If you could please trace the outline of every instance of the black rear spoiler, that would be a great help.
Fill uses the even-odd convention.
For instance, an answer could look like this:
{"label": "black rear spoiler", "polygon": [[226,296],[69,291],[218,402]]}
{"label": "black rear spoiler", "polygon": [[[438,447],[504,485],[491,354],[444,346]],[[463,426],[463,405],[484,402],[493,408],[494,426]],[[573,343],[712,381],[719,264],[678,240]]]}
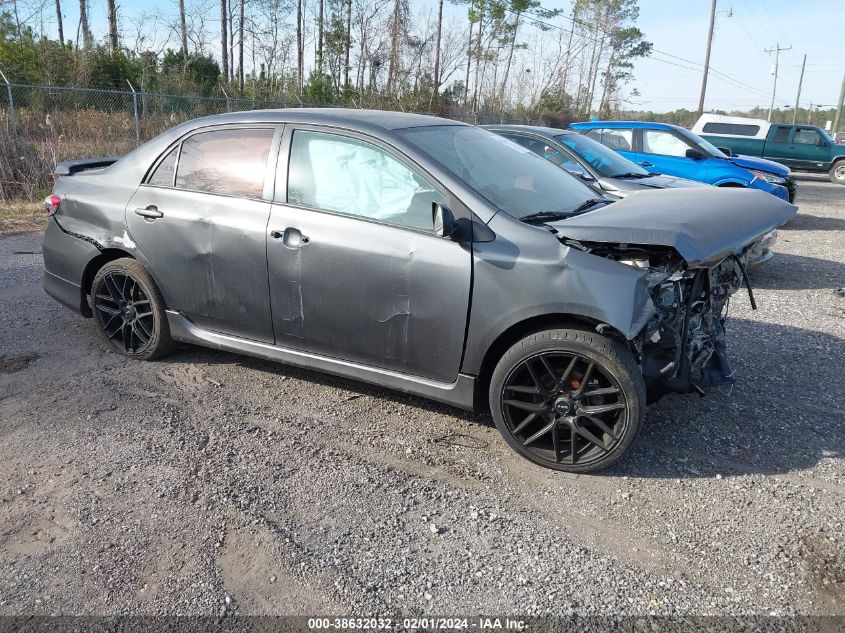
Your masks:
{"label": "black rear spoiler", "polygon": [[83,171],[107,167],[119,160],[120,156],[113,156],[109,157],[102,157],[98,158],[64,161],[58,164],[55,170],[55,176],[70,176]]}

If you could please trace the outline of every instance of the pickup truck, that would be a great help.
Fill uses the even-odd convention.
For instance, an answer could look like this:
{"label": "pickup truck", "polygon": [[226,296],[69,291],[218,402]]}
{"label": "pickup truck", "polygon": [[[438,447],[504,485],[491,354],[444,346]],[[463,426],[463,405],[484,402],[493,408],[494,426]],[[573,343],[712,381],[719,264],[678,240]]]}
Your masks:
{"label": "pickup truck", "polygon": [[703,114],[691,130],[723,150],[728,150],[732,153],[760,157],[778,162],[795,170],[815,172],[827,172],[832,183],[845,185],[845,145],[837,144],[826,131],[816,126],[796,124],[775,123],[764,120],[720,115]]}

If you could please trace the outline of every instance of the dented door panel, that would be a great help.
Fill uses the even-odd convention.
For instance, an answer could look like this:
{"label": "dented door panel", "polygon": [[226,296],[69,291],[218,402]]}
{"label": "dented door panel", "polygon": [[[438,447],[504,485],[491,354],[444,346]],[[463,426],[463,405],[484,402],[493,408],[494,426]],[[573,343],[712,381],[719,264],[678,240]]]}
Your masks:
{"label": "dented door panel", "polygon": [[[462,354],[471,280],[470,247],[430,234],[360,219],[283,205],[274,205],[268,229],[267,247],[273,320],[277,345],[438,380],[449,381],[456,379]],[[295,249],[285,245],[283,237],[273,238],[273,232],[281,233],[289,227],[297,229],[308,240]]]}
{"label": "dented door panel", "polygon": [[[169,308],[180,311],[201,327],[254,340],[272,342],[265,244],[265,233],[270,210],[270,202],[151,186],[141,186],[129,202],[126,217],[131,239],[143,253],[160,285]],[[143,209],[154,206],[163,216],[152,220],[134,213],[135,208]]]}

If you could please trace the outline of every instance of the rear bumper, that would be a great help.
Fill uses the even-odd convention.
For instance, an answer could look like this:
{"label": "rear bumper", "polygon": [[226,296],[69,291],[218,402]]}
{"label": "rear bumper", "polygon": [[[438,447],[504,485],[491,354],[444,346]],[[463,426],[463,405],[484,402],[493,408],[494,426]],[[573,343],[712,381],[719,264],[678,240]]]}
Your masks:
{"label": "rear bumper", "polygon": [[60,226],[54,216],[48,223],[42,245],[42,250],[44,261],[44,277],[43,286],[48,295],[78,313],[85,314],[87,307],[83,302],[82,284],[87,265],[100,254],[100,250],[92,243],[66,233]]}
{"label": "rear bumper", "polygon": [[78,313],[81,313],[81,296],[82,298],[81,286],[60,277],[46,270],[44,272],[43,287],[46,293],[63,305]]}

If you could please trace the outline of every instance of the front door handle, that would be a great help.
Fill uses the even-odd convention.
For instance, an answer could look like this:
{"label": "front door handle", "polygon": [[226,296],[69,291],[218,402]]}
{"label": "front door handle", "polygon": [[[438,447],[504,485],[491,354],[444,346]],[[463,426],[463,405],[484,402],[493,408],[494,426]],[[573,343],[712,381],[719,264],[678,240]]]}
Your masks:
{"label": "front door handle", "polygon": [[163,213],[154,205],[150,205],[144,208],[135,208],[135,214],[136,214],[150,220],[152,220],[163,217]]}
{"label": "front door handle", "polygon": [[644,167],[652,167],[654,166],[653,163],[646,161],[640,161],[639,164],[640,165]]}
{"label": "front door handle", "polygon": [[302,234],[299,229],[293,227],[289,227],[283,230],[285,231],[273,230],[270,234],[273,239],[281,239],[284,246],[290,249],[297,249],[304,245],[309,243],[310,238]]}

